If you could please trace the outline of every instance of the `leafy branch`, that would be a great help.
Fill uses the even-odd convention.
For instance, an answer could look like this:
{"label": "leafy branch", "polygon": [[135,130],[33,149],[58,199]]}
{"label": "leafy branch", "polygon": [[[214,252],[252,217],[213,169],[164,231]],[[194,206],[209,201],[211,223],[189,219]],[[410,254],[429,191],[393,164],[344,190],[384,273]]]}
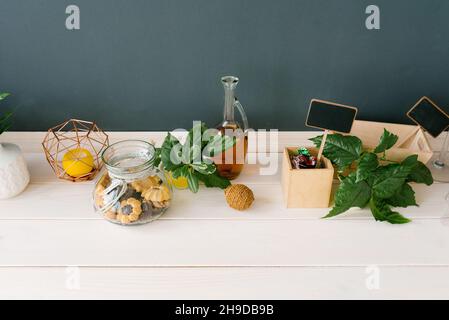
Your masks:
{"label": "leafy branch", "polygon": [[[11,126],[12,124],[12,117],[13,113],[11,112],[7,112],[2,115],[0,115],[0,135],[7,131]],[[6,98],[11,94],[7,93],[0,93],[0,101],[4,100]]]}
{"label": "leafy branch", "polygon": [[156,149],[155,167],[161,165],[164,170],[171,172],[173,178],[185,177],[188,182],[189,189],[195,193],[199,191],[199,183],[202,182],[207,187],[217,187],[223,189],[227,188],[230,184],[229,180],[218,175],[216,166],[210,158],[226,150],[234,145],[235,141],[232,137],[219,135],[211,129],[208,129],[203,123],[199,123],[192,128],[188,133],[185,144],[181,144],[179,140],[169,132],[160,148]]}
{"label": "leafy branch", "polygon": [[[328,136],[323,154],[337,167],[340,174],[341,183],[335,197],[335,205],[325,218],[332,217],[343,213],[353,207],[363,208],[369,206],[376,221],[387,221],[393,224],[402,224],[412,221],[391,209],[397,207],[417,206],[415,193],[409,183],[412,182],[430,185],[434,182],[429,170],[422,162],[418,161],[418,155],[411,155],[401,162],[393,162],[386,159],[386,152],[396,144],[398,137],[385,129],[375,150],[363,150],[362,142],[359,138],[352,136],[344,136],[340,134],[333,134]],[[322,136],[310,139],[318,148],[321,144]]]}

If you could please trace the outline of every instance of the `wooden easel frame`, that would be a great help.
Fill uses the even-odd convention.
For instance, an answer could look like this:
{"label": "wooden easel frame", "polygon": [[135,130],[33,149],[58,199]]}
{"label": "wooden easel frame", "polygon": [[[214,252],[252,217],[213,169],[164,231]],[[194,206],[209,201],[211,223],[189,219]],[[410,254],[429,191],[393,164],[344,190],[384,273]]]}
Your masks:
{"label": "wooden easel frame", "polygon": [[[316,99],[312,99],[309,105],[309,107],[306,119],[306,126],[313,128],[324,130],[330,130],[327,128],[323,128],[311,125],[308,122],[309,116],[311,109],[313,103],[315,102],[327,104],[336,106],[350,109],[355,110],[355,111],[352,123],[355,120],[358,112],[358,108],[351,106],[340,104],[324,100]],[[332,132],[347,133],[345,134],[350,133],[351,129],[349,132],[344,132],[334,131]]]}

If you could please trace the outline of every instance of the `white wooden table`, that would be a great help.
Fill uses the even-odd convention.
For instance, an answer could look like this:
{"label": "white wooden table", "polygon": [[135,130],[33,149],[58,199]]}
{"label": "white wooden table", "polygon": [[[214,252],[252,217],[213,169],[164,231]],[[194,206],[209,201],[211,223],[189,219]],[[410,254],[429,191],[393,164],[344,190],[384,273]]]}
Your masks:
{"label": "white wooden table", "polygon": [[[449,217],[444,197],[449,191],[449,185],[437,183],[430,187],[414,185],[420,207],[398,210],[414,220],[411,224],[398,226],[375,222],[368,210],[356,210],[331,220],[319,219],[328,211],[320,209],[285,209],[281,200],[280,175],[259,177],[257,164],[247,166],[238,181],[253,189],[256,199],[252,208],[243,214],[228,208],[221,190],[204,188],[194,195],[187,191],[176,191],[172,207],[161,219],[153,223],[137,227],[122,227],[107,222],[93,212],[91,200],[92,182],[74,183],[56,180],[39,146],[45,133],[6,133],[0,140],[19,144],[25,152],[32,178],[28,189],[16,198],[0,202],[0,298],[41,298],[194,299],[222,298],[226,299],[375,298],[449,298]],[[285,132],[280,134],[279,150],[286,145],[304,145],[316,133]],[[164,133],[110,133],[111,141],[133,138],[151,139],[161,143]]]}

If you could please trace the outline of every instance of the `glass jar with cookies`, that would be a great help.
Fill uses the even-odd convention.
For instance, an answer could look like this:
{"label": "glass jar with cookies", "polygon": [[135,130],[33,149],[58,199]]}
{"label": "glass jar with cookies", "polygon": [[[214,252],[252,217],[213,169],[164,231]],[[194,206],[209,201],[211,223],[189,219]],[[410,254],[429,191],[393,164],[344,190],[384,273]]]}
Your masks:
{"label": "glass jar with cookies", "polygon": [[100,177],[95,186],[93,198],[95,210],[107,220],[114,223],[124,225],[135,225],[147,223],[157,219],[169,208],[173,195],[164,173],[154,166],[155,150],[154,146],[148,142],[136,140],[127,140],[110,145],[101,156],[107,170]]}

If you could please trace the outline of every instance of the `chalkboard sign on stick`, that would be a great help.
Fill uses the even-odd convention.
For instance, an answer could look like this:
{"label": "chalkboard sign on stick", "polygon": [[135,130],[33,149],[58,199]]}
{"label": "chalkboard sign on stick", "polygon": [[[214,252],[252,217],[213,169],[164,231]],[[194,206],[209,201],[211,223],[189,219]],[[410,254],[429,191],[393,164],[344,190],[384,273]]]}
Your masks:
{"label": "chalkboard sign on stick", "polygon": [[342,133],[350,133],[352,126],[357,114],[357,108],[350,106],[344,105],[322,100],[312,99],[310,105],[307,117],[306,124],[307,126],[325,130],[317,158],[318,165],[320,165],[322,156],[328,133],[328,131],[334,131]]}
{"label": "chalkboard sign on stick", "polygon": [[307,126],[320,129],[334,131],[342,133],[350,133],[352,126],[357,114],[357,108],[350,106],[335,103],[316,99],[312,99],[310,105],[306,123]]}
{"label": "chalkboard sign on stick", "polygon": [[407,116],[413,121],[419,125],[431,135],[436,138],[438,136],[449,127],[449,117],[447,113],[441,108],[435,104],[432,100],[424,96],[408,111]]}
{"label": "chalkboard sign on stick", "polygon": [[[410,109],[407,115],[410,118],[422,128],[435,138],[445,131],[449,126],[449,117],[447,113],[430,99],[424,96]],[[435,155],[432,163],[428,167],[432,174],[434,180],[442,182],[449,182],[449,165],[445,162],[448,155],[449,141],[449,133],[447,133],[441,152]]]}

